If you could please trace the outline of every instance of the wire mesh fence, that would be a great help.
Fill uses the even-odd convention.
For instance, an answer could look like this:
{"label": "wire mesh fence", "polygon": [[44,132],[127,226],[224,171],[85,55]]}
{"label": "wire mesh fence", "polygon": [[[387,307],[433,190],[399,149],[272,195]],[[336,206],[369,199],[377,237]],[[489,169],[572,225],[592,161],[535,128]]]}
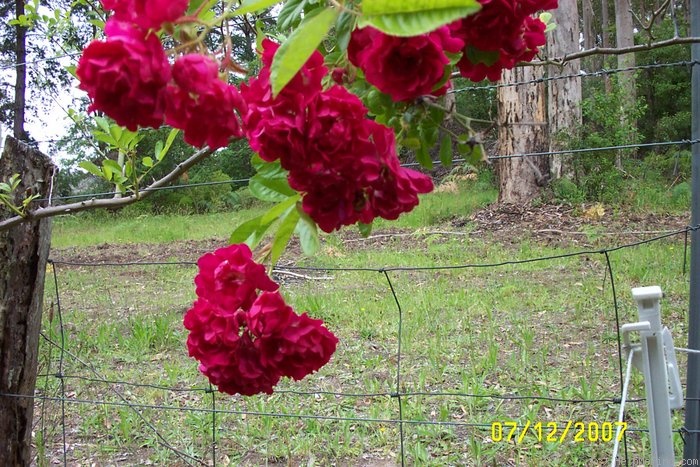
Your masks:
{"label": "wire mesh fence", "polygon": [[[637,320],[628,292],[631,285],[661,284],[671,303],[663,317],[679,342],[683,342],[685,237],[692,227],[613,247],[555,253],[542,257],[529,257],[527,250],[503,252],[498,261],[439,265],[439,258],[432,258],[430,266],[410,264],[415,258],[396,256],[394,265],[379,267],[339,267],[321,263],[279,267],[274,274],[295,307],[327,322],[342,341],[332,363],[303,382],[284,382],[275,394],[244,398],[218,394],[197,371],[195,362],[187,358],[181,318],[193,298],[194,261],[184,260],[141,261],[127,252],[107,252],[115,261],[72,258],[50,262],[53,284],[41,344],[40,375],[35,403],[37,458],[66,465],[100,461],[189,465],[306,465],[314,460],[321,465],[477,465],[485,459],[503,466],[532,461],[561,465],[579,459],[601,464],[611,457],[612,441],[594,433],[613,423],[619,410],[624,368],[618,331],[621,324]],[[621,458],[626,463],[649,455],[643,382],[635,379],[626,406],[627,422]],[[577,424],[562,438],[567,422],[584,423],[583,437],[576,440]],[[406,238],[398,237],[384,245],[390,250],[401,247]],[[495,428],[513,428],[515,435],[509,442]],[[436,237],[446,248],[471,247]],[[682,421],[676,420],[678,443],[682,443]]]}

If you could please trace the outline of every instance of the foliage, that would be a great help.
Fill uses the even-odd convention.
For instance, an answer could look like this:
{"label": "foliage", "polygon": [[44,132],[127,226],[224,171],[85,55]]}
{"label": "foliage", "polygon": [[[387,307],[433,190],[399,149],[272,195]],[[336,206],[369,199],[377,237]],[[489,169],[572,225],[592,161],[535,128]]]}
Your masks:
{"label": "foliage", "polygon": [[[673,141],[690,139],[691,127],[691,67],[674,66],[670,67],[653,68],[640,71],[637,87],[638,96],[643,99],[646,104],[644,110],[639,116],[639,132],[645,136],[644,142]],[[637,55],[637,65],[647,65],[682,62],[690,61],[690,47],[678,45],[642,52]],[[674,31],[673,21],[669,18],[665,18],[654,30],[659,39],[668,39],[673,37]]]}

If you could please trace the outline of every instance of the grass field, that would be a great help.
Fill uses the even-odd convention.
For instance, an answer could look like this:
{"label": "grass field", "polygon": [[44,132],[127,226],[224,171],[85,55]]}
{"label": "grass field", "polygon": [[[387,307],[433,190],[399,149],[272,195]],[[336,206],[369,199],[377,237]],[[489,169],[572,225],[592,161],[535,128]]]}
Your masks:
{"label": "grass field", "polygon": [[[53,252],[61,309],[59,317],[52,274],[48,276],[44,333],[40,351],[40,374],[63,374],[38,378],[38,393],[52,399],[37,402],[36,449],[39,466],[62,462],[65,432],[68,465],[202,465],[284,465],[390,466],[401,462],[401,431],[405,465],[603,465],[610,462],[614,442],[568,436],[548,442],[529,430],[521,439],[493,441],[491,424],[515,421],[520,426],[557,422],[561,431],[570,419],[600,427],[616,420],[621,387],[615,312],[607,258],[612,269],[621,324],[637,321],[629,288],[657,284],[664,290],[663,323],[671,329],[678,347],[686,344],[688,277],[683,275],[683,235],[603,254],[602,249],[639,239],[604,235],[593,220],[577,235],[557,242],[543,241],[523,226],[517,237],[479,231],[468,215],[496,196],[471,182],[426,197],[420,207],[394,224],[379,223],[369,240],[348,232],[323,237],[322,253],[312,259],[300,256],[294,246],[282,257],[281,265],[327,268],[437,268],[422,270],[359,271],[315,270],[276,275],[285,296],[295,309],[323,319],[341,341],[329,365],[301,382],[283,381],[277,394],[245,398],[213,393],[186,352],[182,316],[194,297],[195,266],[185,264],[110,266],[65,265],[59,261],[126,262],[192,260],[211,245],[223,245],[235,222],[252,216],[257,210],[205,216],[142,217],[128,220],[96,216],[60,220],[55,227]],[[630,402],[627,407],[627,451],[630,459],[649,463],[650,450],[644,402]],[[458,265],[485,265],[581,252],[589,253],[554,259],[489,267],[447,268]],[[642,378],[634,371],[630,398],[644,398]],[[675,427],[682,425],[682,413],[676,415]],[[685,368],[685,356],[678,355],[680,367]],[[683,442],[676,435],[678,454]]]}

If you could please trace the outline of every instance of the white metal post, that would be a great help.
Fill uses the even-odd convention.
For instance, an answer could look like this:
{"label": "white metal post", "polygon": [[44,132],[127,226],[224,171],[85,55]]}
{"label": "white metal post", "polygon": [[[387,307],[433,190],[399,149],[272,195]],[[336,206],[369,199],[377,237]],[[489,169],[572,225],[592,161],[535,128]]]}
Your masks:
{"label": "white metal post", "polygon": [[641,366],[644,376],[648,410],[648,421],[652,452],[652,466],[657,467],[669,467],[675,464],[672,429],[668,368],[664,351],[664,335],[661,324],[660,315],[660,300],[663,294],[659,286],[632,288],[632,295],[637,304],[640,322],[649,322],[648,328],[640,330],[641,355],[642,359]]}

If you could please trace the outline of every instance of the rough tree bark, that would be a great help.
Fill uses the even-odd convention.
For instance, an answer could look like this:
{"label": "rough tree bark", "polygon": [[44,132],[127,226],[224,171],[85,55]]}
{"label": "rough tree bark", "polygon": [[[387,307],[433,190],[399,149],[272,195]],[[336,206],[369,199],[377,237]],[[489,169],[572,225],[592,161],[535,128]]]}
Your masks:
{"label": "rough tree bark", "polygon": [[[506,85],[518,82],[527,82],[544,77],[542,67],[519,67],[512,70],[504,71],[502,82],[503,86],[498,89],[498,123],[499,155],[511,155],[546,151],[548,147],[546,129],[547,123],[545,109],[545,89],[543,83],[512,86]],[[496,165],[499,182],[499,203],[525,203],[536,197],[549,178],[549,166],[547,157],[501,158]]]}
{"label": "rough tree bark", "polygon": [[[37,362],[38,343],[41,321],[45,271],[50,242],[51,219],[25,223],[0,232],[0,458],[5,466],[29,466],[31,461],[31,437]],[[30,194],[37,193],[43,198],[48,195],[50,181],[54,168],[49,158],[8,135],[0,162],[0,180],[5,181],[15,173],[20,174],[22,182],[16,191],[14,205],[21,204],[21,199]],[[0,206],[0,219],[8,217],[9,211]]]}
{"label": "rough tree bark", "polygon": [[[15,84],[13,134],[18,140],[26,140],[26,136],[24,128],[26,100],[26,28],[18,25],[16,27],[16,37],[15,52],[16,58],[15,65],[16,77]],[[24,14],[24,8],[25,4],[24,0],[16,0],[15,5],[15,13],[17,18]]]}
{"label": "rough tree bark", "polygon": [[[563,76],[574,76],[549,81],[547,89],[548,93],[548,110],[547,114],[549,126],[549,150],[553,152],[567,149],[566,141],[570,141],[582,124],[582,114],[581,105],[582,93],[579,60],[573,60],[561,66],[550,66],[548,72],[550,77]],[[553,16],[557,26],[549,35],[547,45],[547,53],[549,58],[560,57],[579,51],[579,16],[576,0],[559,0],[559,7],[554,12]],[[550,160],[550,174],[553,179],[559,178],[571,172],[570,159],[562,156],[553,156]]]}

